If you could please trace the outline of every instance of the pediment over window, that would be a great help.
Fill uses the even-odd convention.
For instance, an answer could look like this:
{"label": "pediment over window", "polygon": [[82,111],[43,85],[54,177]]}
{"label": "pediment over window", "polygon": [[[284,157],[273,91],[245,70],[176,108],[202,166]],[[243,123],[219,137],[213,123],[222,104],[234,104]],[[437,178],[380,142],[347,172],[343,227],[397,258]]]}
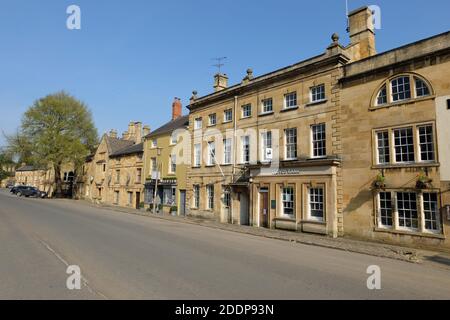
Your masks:
{"label": "pediment over window", "polygon": [[384,81],[377,89],[371,102],[371,108],[378,108],[390,106],[396,104],[400,104],[404,102],[408,102],[433,96],[434,92],[429,81],[417,74],[413,73],[405,73],[396,75]]}

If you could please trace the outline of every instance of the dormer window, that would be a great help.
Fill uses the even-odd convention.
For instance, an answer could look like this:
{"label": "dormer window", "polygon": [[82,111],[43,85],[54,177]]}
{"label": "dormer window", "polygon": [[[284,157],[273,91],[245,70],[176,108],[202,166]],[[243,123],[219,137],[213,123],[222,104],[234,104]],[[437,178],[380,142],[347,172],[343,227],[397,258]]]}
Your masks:
{"label": "dormer window", "polygon": [[378,90],[372,105],[377,106],[388,106],[392,104],[411,101],[412,100],[429,96],[432,94],[432,89],[428,82],[424,79],[417,75],[409,74],[401,75],[385,81]]}

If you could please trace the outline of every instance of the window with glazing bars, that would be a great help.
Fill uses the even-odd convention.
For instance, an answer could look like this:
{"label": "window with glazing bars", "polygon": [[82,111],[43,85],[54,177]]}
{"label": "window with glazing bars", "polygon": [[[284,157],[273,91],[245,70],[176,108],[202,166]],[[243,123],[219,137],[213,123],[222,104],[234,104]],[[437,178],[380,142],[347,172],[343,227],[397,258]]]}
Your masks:
{"label": "window with glazing bars", "polygon": [[395,158],[397,163],[408,162],[415,162],[414,147],[413,128],[402,128],[400,129],[395,129],[394,132],[395,154]]}
{"label": "window with glazing bars", "polygon": [[389,136],[389,132],[387,131],[383,131],[381,132],[377,132],[377,144],[378,160],[378,164],[385,164],[390,163],[390,153]]}
{"label": "window with glazing bars", "polygon": [[290,129],[286,129],[285,132],[285,152],[286,160],[293,160],[297,158],[297,130],[296,128],[292,128]]}
{"label": "window with glazing bars", "polygon": [[324,123],[316,125],[312,125],[312,137],[313,153],[313,157],[325,157],[326,155],[326,127]]}
{"label": "window with glazing bars", "polygon": [[426,126],[422,126],[418,127],[420,153],[421,161],[434,161],[435,159],[434,153],[433,134],[433,126],[431,125],[424,125]]}

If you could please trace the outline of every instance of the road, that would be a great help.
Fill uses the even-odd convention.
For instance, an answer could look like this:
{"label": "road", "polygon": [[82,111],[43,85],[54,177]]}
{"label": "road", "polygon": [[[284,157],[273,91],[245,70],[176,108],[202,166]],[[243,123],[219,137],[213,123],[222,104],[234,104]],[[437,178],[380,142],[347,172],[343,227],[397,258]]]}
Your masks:
{"label": "road", "polygon": [[[0,194],[0,299],[227,299],[450,299],[450,272],[445,269],[336,250],[269,239],[193,225],[134,215],[93,207],[83,202],[64,200],[49,200],[17,198],[3,190]],[[80,266],[83,282],[81,290],[68,290],[66,286],[68,264]],[[371,264],[381,267],[381,290],[368,290],[366,270]]]}

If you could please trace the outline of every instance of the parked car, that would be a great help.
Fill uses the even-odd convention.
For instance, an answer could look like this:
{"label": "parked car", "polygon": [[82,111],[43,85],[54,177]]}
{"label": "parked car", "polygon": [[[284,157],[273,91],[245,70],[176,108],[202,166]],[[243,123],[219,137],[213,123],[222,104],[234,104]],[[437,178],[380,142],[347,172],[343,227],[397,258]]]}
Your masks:
{"label": "parked car", "polygon": [[22,196],[29,197],[41,198],[45,198],[47,197],[47,193],[39,190],[37,188],[29,186],[16,186],[11,189],[11,193],[12,193],[20,197]]}

